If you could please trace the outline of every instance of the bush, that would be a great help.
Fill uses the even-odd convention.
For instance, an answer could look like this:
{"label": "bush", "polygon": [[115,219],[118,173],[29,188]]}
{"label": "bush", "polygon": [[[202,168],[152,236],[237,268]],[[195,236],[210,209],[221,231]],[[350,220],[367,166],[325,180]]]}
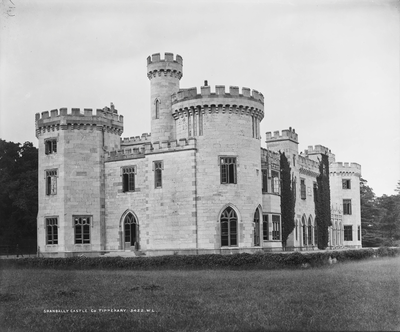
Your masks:
{"label": "bush", "polygon": [[244,253],[229,255],[207,254],[209,255],[178,255],[147,257],[135,257],[131,258],[115,257],[80,257],[58,258],[34,258],[4,259],[0,260],[0,267],[40,268],[59,269],[132,269],[136,270],[159,269],[266,269],[289,268],[297,268],[307,266],[317,267],[333,262],[334,258],[338,262],[366,259],[377,256],[382,257],[392,257],[400,255],[400,248],[394,248],[382,247],[377,250],[371,249],[358,249],[334,251],[329,251],[278,253],[260,253],[254,254]]}

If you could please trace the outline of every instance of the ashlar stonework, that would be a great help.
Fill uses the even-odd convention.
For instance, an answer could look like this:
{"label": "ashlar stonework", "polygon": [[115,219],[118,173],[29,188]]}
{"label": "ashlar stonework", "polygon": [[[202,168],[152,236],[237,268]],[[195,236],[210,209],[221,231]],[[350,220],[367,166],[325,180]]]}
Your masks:
{"label": "ashlar stonework", "polygon": [[268,251],[282,251],[280,198],[279,151],[288,157],[296,189],[295,227],[287,242],[286,250],[317,250],[317,233],[314,200],[319,161],[323,153],[329,155],[332,222],[329,247],[361,247],[361,228],[359,182],[362,168],[358,164],[335,162],[335,157],[328,148],[319,145],[311,146],[304,152],[298,152],[298,135],[293,128],[266,134],[266,149],[261,147],[260,123],[264,117],[264,97],[260,92],[246,88],[218,86],[212,89],[206,82],[201,88],[180,89],[180,80],[183,74],[183,61],[181,56],[165,52],[164,59],[158,53],[147,58],[148,77],[150,81],[151,116],[151,133],[129,138],[121,138],[123,131],[123,116],[119,115],[113,104],[102,109],[57,109],[36,114],[36,135],[39,141],[39,187],[38,244],[41,255],[51,257],[81,255],[144,255],[226,253]]}

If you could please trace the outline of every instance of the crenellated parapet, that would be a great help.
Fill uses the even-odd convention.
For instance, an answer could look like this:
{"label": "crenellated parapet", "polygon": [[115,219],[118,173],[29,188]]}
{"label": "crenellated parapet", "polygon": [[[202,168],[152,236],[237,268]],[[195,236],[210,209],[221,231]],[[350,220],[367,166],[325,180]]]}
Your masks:
{"label": "crenellated parapet", "polygon": [[319,175],[319,162],[316,161],[300,155],[298,155],[297,160],[297,166],[300,174],[304,174],[309,176],[316,177]]}
{"label": "crenellated parapet", "polygon": [[289,127],[289,129],[283,130],[281,131],[283,132],[278,131],[274,131],[273,134],[270,132],[266,132],[266,143],[271,142],[285,140],[289,140],[298,143],[298,134],[296,133],[294,128]]}
{"label": "crenellated parapet", "polygon": [[362,166],[357,163],[339,162],[334,162],[329,165],[329,170],[331,175],[351,176],[352,175],[359,177],[361,177],[361,167]]}
{"label": "crenellated parapet", "polygon": [[121,138],[121,145],[138,145],[148,143],[152,142],[151,141],[151,133],[142,133],[142,135],[140,136],[129,137]]}
{"label": "crenellated parapet", "polygon": [[111,151],[107,153],[106,152],[105,161],[109,162],[130,159],[134,159],[143,158],[147,155],[169,153],[196,149],[196,139],[192,137],[188,139],[184,138],[183,139],[166,141],[156,142],[145,144],[137,148],[126,147],[122,149],[115,151]]}
{"label": "crenellated parapet", "polygon": [[308,150],[307,148],[304,152],[306,155],[317,154],[330,154],[331,152],[332,151],[328,148],[324,146],[320,145],[316,145],[314,146],[308,146]]}
{"label": "crenellated parapet", "polygon": [[165,53],[162,60],[159,52],[150,56],[147,59],[147,75],[150,80],[156,77],[174,77],[180,80],[183,75],[182,66],[183,68],[183,61],[182,57],[177,54],[175,58],[173,53]]}
{"label": "crenellated parapet", "polygon": [[229,86],[229,92],[224,91],[226,90],[225,85],[216,85],[213,93],[210,86],[202,86],[199,95],[197,92],[197,88],[195,87],[187,89],[181,89],[176,93],[172,95],[172,102],[173,104],[184,100],[196,98],[246,98],[250,100],[255,100],[259,102],[264,103],[264,95],[256,90],[251,90],[245,87],[242,88],[242,94],[239,90],[239,87],[235,86]]}
{"label": "crenellated parapet", "polygon": [[204,114],[218,113],[225,114],[237,114],[255,116],[260,122],[264,116],[264,98],[262,94],[255,90],[251,90],[248,88],[242,88],[242,92],[240,95],[238,87],[231,86],[229,92],[225,92],[225,86],[219,85],[215,86],[215,92],[211,92],[210,86],[202,86],[200,94],[197,93],[197,88],[184,89],[172,95],[172,114],[175,120],[179,118],[199,113]]}
{"label": "crenellated parapet", "polygon": [[83,113],[79,108],[72,108],[70,114],[67,108],[61,108],[59,109],[54,109],[50,111],[45,111],[41,113],[36,113],[35,117],[36,131],[36,137],[39,137],[43,133],[51,131],[66,130],[81,130],[93,129],[106,131],[121,135],[123,131],[123,116],[116,113],[116,110],[108,111],[108,109],[97,109],[94,115],[92,109],[83,109]]}

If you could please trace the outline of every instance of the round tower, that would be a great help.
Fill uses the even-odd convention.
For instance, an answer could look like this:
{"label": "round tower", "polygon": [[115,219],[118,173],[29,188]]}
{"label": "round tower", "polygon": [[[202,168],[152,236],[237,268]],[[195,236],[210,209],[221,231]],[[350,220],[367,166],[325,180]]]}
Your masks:
{"label": "round tower", "polygon": [[120,145],[120,136],[123,130],[123,119],[111,104],[111,108],[98,109],[95,115],[91,109],[85,109],[82,113],[79,108],[73,108],[69,114],[66,108],[57,109],[36,114],[36,136],[39,142],[39,173],[38,188],[39,208],[37,220],[38,230],[38,245],[42,254],[63,256],[70,255],[74,252],[91,251],[97,252],[104,249],[105,241],[105,188],[104,155],[105,151],[119,149]]}
{"label": "round tower", "polygon": [[[176,125],[176,138],[180,140],[195,139],[197,151],[195,165],[197,181],[196,186],[196,199],[199,239],[199,247],[206,249],[233,248],[237,247],[246,248],[260,245],[260,222],[255,220],[255,215],[260,216],[260,209],[262,205],[260,139],[260,123],[264,116],[264,96],[257,91],[231,85],[226,92],[225,86],[217,85],[213,92],[206,81],[199,94],[196,88],[182,89],[172,96],[172,112]],[[227,231],[230,235],[229,240],[225,235],[225,226],[223,222],[226,215],[233,216],[232,230]]]}
{"label": "round tower", "polygon": [[176,138],[175,131],[175,122],[171,110],[171,95],[179,91],[179,82],[182,76],[183,61],[181,56],[177,55],[175,59],[173,53],[165,53],[165,58],[161,60],[159,52],[147,58],[147,75],[151,84],[150,102],[151,106],[151,141],[156,142],[172,140]]}

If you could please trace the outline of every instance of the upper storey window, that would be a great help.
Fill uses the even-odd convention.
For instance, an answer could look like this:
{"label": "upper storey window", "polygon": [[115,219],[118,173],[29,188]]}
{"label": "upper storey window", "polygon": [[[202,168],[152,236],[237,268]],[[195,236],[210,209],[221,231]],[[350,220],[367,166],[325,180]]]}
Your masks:
{"label": "upper storey window", "polygon": [[57,193],[57,179],[58,173],[57,169],[53,169],[51,170],[47,170],[45,171],[46,183],[46,187],[45,185],[46,191],[46,195],[56,195]]}
{"label": "upper storey window", "polygon": [[154,178],[155,188],[162,188],[162,175],[163,165],[163,161],[155,161],[153,162],[154,174]]}
{"label": "upper storey window", "polygon": [[129,166],[125,167],[122,167],[123,187],[123,192],[135,191],[135,181],[136,167],[134,166]]}
{"label": "upper storey window", "polygon": [[159,99],[156,99],[155,102],[155,118],[158,119],[159,119],[160,106],[160,102]]}
{"label": "upper storey window", "polygon": [[280,194],[280,187],[279,172],[277,171],[272,170],[271,173],[271,178],[272,176],[271,183],[271,192],[276,194]]}
{"label": "upper storey window", "polygon": [[237,183],[236,174],[236,157],[220,157],[220,166],[221,180],[221,184],[235,184]]}
{"label": "upper storey window", "polygon": [[305,179],[300,179],[301,196],[301,199],[305,200],[306,198],[306,188]]}
{"label": "upper storey window", "polygon": [[262,193],[267,193],[268,191],[268,169],[263,169],[261,170],[262,178]]}
{"label": "upper storey window", "polygon": [[342,179],[342,188],[345,189],[351,189],[351,180],[349,179]]}
{"label": "upper storey window", "polygon": [[52,154],[57,152],[57,139],[47,139],[49,140],[45,140],[45,154]]}

